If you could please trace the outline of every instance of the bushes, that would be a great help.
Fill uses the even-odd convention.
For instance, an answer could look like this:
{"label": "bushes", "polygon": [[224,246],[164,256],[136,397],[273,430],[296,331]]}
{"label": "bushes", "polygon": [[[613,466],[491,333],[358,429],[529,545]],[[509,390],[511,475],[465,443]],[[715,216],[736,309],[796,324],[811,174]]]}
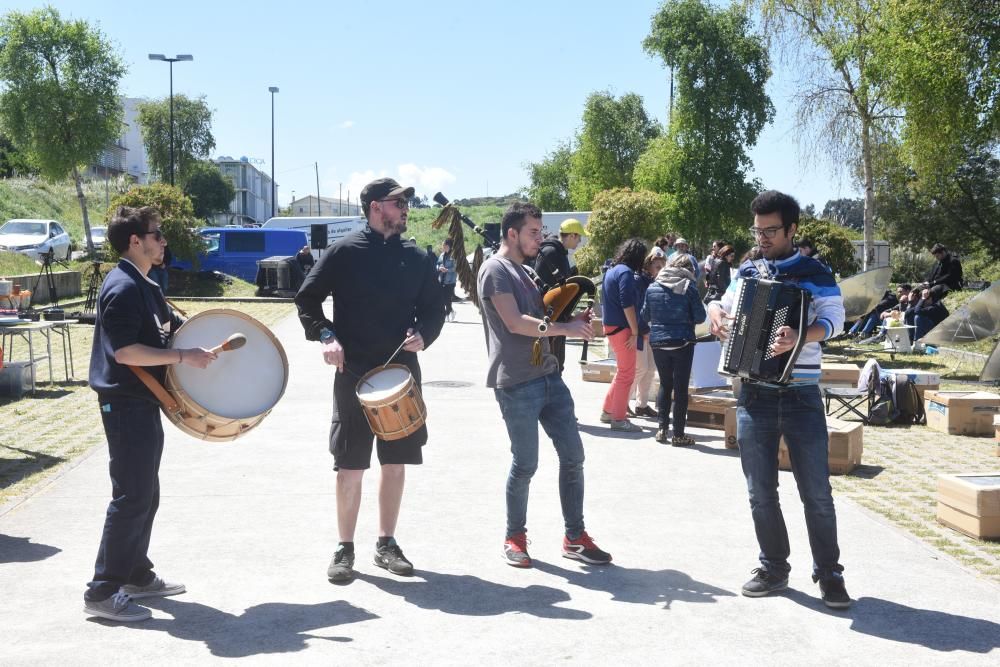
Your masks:
{"label": "bushes", "polygon": [[[195,218],[192,201],[177,188],[163,183],[156,183],[150,185],[133,187],[126,192],[112,199],[107,215],[109,221],[119,206],[139,207],[152,206],[160,212],[162,220],[162,229],[168,241],[172,254],[177,258],[191,261],[197,266],[197,256],[204,246],[196,230],[202,223]],[[110,256],[115,254],[110,244],[106,244],[106,251]]]}
{"label": "bushes", "polygon": [[600,192],[594,197],[592,210],[588,224],[589,239],[587,245],[578,252],[575,257],[579,273],[591,276],[599,274],[601,266],[606,259],[613,256],[615,248],[624,240],[634,237],[645,239],[648,243],[665,232],[668,209],[663,196],[647,191],[634,192],[627,188],[617,188]]}

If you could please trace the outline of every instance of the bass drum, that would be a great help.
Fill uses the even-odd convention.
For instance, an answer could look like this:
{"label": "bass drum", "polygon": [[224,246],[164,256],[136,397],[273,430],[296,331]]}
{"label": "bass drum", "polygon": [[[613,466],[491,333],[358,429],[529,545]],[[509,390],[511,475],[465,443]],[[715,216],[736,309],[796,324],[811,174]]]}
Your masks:
{"label": "bass drum", "polygon": [[196,438],[211,441],[231,441],[260,424],[284,394],[288,378],[288,362],[284,349],[270,330],[249,315],[231,309],[213,309],[194,315],[181,326],[173,337],[171,349],[214,348],[236,332],[246,335],[246,344],[237,350],[218,353],[218,358],[204,370],[178,363],[168,366],[165,387],[182,408],[177,414],[163,411],[178,428]]}

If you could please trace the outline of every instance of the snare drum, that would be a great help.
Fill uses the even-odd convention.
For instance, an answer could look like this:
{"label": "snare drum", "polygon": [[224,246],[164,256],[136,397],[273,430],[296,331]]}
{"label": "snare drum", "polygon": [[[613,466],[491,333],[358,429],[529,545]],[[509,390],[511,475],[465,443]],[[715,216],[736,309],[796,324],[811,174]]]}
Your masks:
{"label": "snare drum", "polygon": [[194,315],[179,328],[173,338],[171,348],[213,348],[235,333],[243,333],[247,340],[244,346],[236,350],[221,353],[205,370],[177,363],[168,367],[164,386],[182,408],[177,414],[163,411],[177,427],[196,438],[212,441],[228,441],[236,438],[258,425],[270,412],[284,393],[288,377],[288,363],[283,347],[268,328],[250,316],[235,310],[213,309]]}
{"label": "snare drum", "polygon": [[380,367],[366,373],[359,381],[356,387],[356,393],[372,431],[382,441],[392,441],[401,439],[420,429],[426,421],[426,408],[419,389],[410,371],[404,364],[390,364],[384,368]]}

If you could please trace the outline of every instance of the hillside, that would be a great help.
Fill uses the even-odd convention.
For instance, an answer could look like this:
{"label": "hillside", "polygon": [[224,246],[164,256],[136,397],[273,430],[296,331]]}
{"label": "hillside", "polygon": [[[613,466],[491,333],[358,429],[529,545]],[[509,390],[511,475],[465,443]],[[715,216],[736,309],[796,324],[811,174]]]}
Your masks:
{"label": "hillside", "polygon": [[[52,183],[39,179],[0,179],[0,223],[13,218],[32,218],[53,219],[64,225],[78,248],[83,245],[83,227],[82,216],[74,184],[70,181]],[[87,198],[89,218],[92,225],[104,225],[107,206],[105,202],[105,188],[103,182],[84,183],[84,191]],[[113,197],[117,194],[114,181],[109,184],[108,196]]]}

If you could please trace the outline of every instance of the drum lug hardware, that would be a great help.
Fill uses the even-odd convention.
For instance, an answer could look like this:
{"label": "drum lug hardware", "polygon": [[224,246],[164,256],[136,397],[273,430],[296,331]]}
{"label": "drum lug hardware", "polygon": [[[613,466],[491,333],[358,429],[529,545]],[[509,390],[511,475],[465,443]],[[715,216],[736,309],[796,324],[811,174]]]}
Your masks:
{"label": "drum lug hardware", "polygon": [[393,411],[398,413],[399,411],[399,406],[394,404],[391,407]]}

